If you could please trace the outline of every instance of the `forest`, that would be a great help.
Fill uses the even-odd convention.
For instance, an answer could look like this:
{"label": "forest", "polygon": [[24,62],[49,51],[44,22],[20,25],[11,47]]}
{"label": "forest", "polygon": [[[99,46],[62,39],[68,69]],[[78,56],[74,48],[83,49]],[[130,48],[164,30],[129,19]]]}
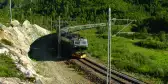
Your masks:
{"label": "forest", "polygon": [[[57,19],[58,21],[58,17],[61,16],[61,19],[65,21],[69,21],[68,24],[81,24],[92,23],[107,22],[108,10],[109,6],[112,10],[112,18],[118,18],[122,19],[125,18],[137,20],[137,21],[133,27],[132,31],[143,31],[144,29],[152,33],[157,33],[160,31],[164,31],[168,32],[167,26],[168,22],[167,20],[168,16],[167,14],[168,8],[168,2],[165,0],[12,0],[12,7],[13,19],[16,19],[20,21],[27,19],[34,23],[41,25],[48,29],[54,26],[51,26],[51,22],[55,21],[55,24]],[[5,22],[9,22],[9,0],[0,0],[0,16],[1,16],[0,20],[4,20]]]}

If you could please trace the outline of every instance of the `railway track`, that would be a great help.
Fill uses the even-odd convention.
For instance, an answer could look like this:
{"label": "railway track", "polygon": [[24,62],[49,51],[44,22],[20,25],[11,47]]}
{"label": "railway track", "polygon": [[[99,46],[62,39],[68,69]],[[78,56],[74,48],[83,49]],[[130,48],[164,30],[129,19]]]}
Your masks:
{"label": "railway track", "polygon": [[[140,81],[135,78],[129,76],[114,70],[111,70],[111,83],[118,84],[145,84],[145,82]],[[101,78],[105,81],[106,80],[107,68],[105,66],[98,64],[95,62],[87,58],[82,58],[84,59],[78,59],[79,62],[90,69],[93,69],[91,70],[99,74],[100,76],[101,74],[103,78]]]}

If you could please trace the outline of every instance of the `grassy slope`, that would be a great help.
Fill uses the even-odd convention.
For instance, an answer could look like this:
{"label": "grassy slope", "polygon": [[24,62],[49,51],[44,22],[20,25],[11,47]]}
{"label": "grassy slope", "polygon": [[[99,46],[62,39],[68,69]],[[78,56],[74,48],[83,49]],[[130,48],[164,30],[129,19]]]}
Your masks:
{"label": "grassy slope", "polygon": [[[154,77],[154,76],[159,77],[154,79],[151,77],[147,77],[151,79],[147,79],[143,77],[145,76],[141,76],[144,78],[140,78],[147,81],[151,83],[157,83],[161,81],[159,80],[163,80],[165,82],[167,81],[164,79],[163,78],[167,76],[168,68],[168,52],[166,51],[156,50],[139,47],[134,45],[133,43],[139,40],[133,40],[120,37],[115,37],[113,38],[112,39],[112,61],[113,67],[115,67],[118,69],[126,71],[131,72],[137,73],[150,75]],[[95,33],[96,31],[96,29],[92,29],[92,30],[79,31],[80,35],[88,39],[89,43],[89,45],[88,52],[92,54],[91,55],[97,58],[98,58],[106,63],[107,61],[107,39],[100,38],[99,39]]]}
{"label": "grassy slope", "polygon": [[15,64],[13,63],[12,59],[5,55],[1,54],[0,55],[0,77],[14,77],[23,78],[23,74],[19,72],[16,68]]}

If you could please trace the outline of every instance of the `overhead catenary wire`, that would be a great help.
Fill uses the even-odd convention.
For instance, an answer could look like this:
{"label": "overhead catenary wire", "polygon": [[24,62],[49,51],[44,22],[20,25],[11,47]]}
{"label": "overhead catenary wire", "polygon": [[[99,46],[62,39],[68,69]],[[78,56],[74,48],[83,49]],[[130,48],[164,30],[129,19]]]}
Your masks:
{"label": "overhead catenary wire", "polygon": [[56,53],[58,53],[57,57],[60,58],[61,58],[60,53],[60,49],[61,45],[60,47],[61,40],[61,36],[60,27],[60,15],[59,18],[59,23],[58,36],[58,52]]}
{"label": "overhead catenary wire", "polygon": [[[129,19],[117,19],[115,18],[111,19],[111,8],[109,8],[108,22],[108,61],[107,74],[107,81],[106,79],[107,83],[107,84],[111,84],[111,52],[112,54],[111,49],[111,37],[112,39],[111,34],[111,29],[112,27],[111,26],[115,25],[116,20],[127,21],[128,23]],[[118,31],[116,35],[122,31],[124,29],[130,25],[133,21],[136,21],[134,20],[130,20],[131,22],[125,26],[123,27],[125,28],[122,28],[119,32]],[[112,22],[112,23],[111,24],[111,22]]]}
{"label": "overhead catenary wire", "polygon": [[120,33],[120,32],[126,28],[131,24],[132,24],[133,21],[130,22],[130,23],[125,26],[119,31],[115,34],[112,36],[115,36]]}

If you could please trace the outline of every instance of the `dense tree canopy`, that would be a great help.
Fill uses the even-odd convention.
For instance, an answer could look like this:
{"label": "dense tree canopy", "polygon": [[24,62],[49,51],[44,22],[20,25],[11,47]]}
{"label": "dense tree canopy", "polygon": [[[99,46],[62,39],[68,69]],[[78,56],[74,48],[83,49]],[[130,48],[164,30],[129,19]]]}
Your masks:
{"label": "dense tree canopy", "polygon": [[[79,23],[81,24],[91,22],[106,22],[107,20],[108,8],[111,7],[112,11],[112,17],[119,18],[129,18],[139,20],[137,21],[149,20],[149,18],[154,17],[161,19],[167,18],[168,4],[167,0],[12,0],[13,15],[15,19],[22,21],[26,19],[30,19],[35,23],[39,23],[40,25],[48,25],[51,23],[50,20],[55,20],[60,16],[65,20],[75,20]],[[9,5],[9,0],[0,0],[0,13],[3,18],[9,17],[9,11],[8,13]],[[167,24],[167,22],[165,23],[161,23],[163,24]],[[2,15],[1,13],[2,11],[3,13]],[[150,26],[148,25],[148,27],[152,27]],[[164,26],[167,27],[167,26],[168,25]],[[40,23],[44,22],[41,24]]]}

